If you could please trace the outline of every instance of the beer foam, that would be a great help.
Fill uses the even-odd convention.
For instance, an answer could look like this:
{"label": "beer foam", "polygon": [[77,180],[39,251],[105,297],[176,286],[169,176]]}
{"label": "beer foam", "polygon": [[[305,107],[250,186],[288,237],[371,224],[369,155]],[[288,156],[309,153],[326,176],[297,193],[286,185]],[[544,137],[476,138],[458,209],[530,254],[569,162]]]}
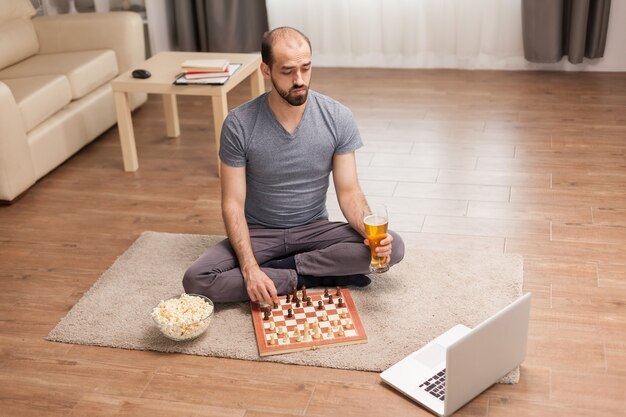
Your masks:
{"label": "beer foam", "polygon": [[380,226],[385,225],[388,221],[387,217],[376,215],[369,215],[364,219],[364,223],[368,225],[375,226]]}

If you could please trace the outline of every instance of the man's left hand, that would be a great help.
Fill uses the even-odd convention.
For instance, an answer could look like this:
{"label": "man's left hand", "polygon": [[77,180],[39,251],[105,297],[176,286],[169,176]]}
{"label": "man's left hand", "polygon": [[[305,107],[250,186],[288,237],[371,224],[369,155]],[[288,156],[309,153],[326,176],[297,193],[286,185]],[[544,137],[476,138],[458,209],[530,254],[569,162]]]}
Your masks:
{"label": "man's left hand", "polygon": [[[390,258],[392,251],[392,245],[393,237],[391,234],[387,234],[387,237],[380,241],[380,246],[376,248],[376,252],[378,256],[385,257],[387,262],[390,262],[391,258]],[[369,246],[369,240],[364,238],[364,244]]]}

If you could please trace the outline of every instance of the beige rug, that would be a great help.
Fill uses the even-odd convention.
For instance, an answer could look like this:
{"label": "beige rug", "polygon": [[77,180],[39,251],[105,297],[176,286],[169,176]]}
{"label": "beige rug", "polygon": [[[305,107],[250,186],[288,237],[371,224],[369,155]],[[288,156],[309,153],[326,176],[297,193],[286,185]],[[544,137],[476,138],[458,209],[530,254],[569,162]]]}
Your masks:
{"label": "beige rug", "polygon": [[[248,303],[217,305],[214,318],[207,333],[194,341],[179,343],[164,338],[154,326],[150,317],[151,309],[162,299],[182,293],[181,278],[186,268],[209,246],[224,238],[213,236],[144,232],[134,243],[102,276],[48,335],[48,340],[61,342],[201,355],[371,371],[381,371],[458,323],[473,327],[521,295],[523,268],[522,257],[515,255],[501,255],[490,253],[436,252],[408,245],[404,261],[394,267],[388,273],[372,277],[373,283],[365,289],[350,289],[369,337],[368,343],[259,358]],[[520,373],[516,369],[500,382],[516,383]]]}

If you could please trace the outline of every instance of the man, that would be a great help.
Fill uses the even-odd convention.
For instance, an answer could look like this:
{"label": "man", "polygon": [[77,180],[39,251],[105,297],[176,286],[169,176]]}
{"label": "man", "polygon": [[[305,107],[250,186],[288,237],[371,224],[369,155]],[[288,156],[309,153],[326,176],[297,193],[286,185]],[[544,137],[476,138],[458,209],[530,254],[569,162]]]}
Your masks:
{"label": "man", "polygon": [[[371,280],[363,274],[369,273],[370,251],[364,238],[363,211],[368,204],[360,188],[356,172],[355,150],[363,145],[350,111],[338,102],[308,89],[311,78],[311,46],[307,37],[295,29],[284,27],[267,32],[263,37],[261,70],[265,79],[271,81],[274,89],[230,111],[222,128],[220,155],[221,163],[222,212],[228,239],[208,249],[186,272],[182,282],[186,292],[203,294],[217,302],[249,300],[271,304],[279,294],[289,293],[294,286],[367,286]],[[378,255],[387,257],[391,265],[401,261],[404,251],[403,241],[391,230],[378,249]],[[328,221],[325,203],[331,169],[339,205],[348,223]]]}

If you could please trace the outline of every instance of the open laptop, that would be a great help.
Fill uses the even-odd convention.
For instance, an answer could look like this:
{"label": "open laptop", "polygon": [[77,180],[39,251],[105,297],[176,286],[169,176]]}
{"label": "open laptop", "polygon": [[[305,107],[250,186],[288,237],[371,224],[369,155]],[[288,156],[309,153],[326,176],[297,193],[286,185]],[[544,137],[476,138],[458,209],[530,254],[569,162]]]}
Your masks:
{"label": "open laptop", "polygon": [[448,416],[486,389],[520,364],[526,356],[526,351],[531,295],[529,292],[472,329],[459,324],[438,337],[420,349],[381,373],[381,378],[387,383],[431,411],[441,416]]}

